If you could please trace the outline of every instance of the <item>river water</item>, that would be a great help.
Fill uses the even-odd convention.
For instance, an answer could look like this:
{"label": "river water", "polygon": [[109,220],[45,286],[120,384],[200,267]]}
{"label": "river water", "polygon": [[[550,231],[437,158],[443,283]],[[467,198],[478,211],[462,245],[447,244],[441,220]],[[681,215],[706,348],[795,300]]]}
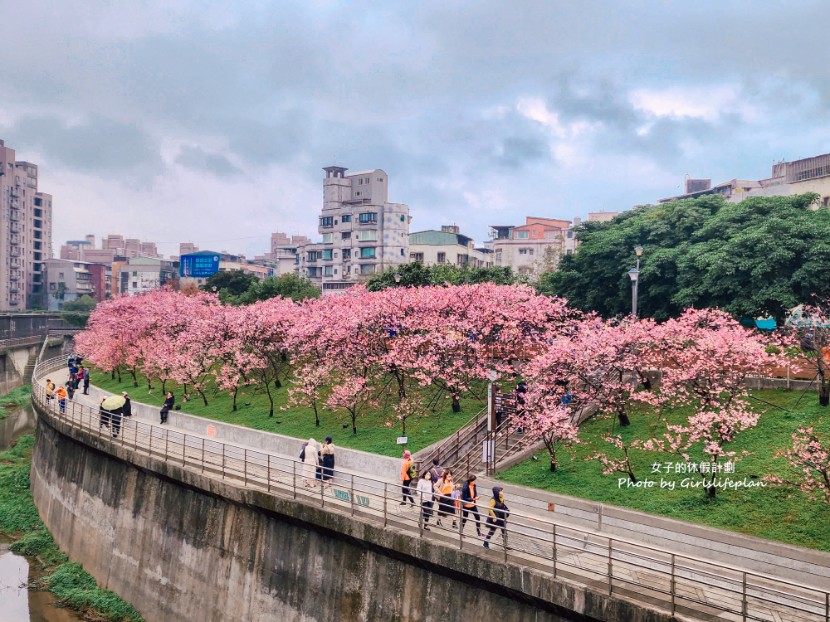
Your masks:
{"label": "river water", "polygon": [[[7,541],[0,540],[0,608],[0,621],[5,622],[77,622],[83,619],[72,612],[57,606],[53,595],[49,592],[26,589],[26,584],[38,578],[32,568],[37,566],[26,558],[11,552]],[[36,419],[32,407],[26,407],[0,421],[0,451],[7,449],[15,439],[24,434],[34,432]]]}

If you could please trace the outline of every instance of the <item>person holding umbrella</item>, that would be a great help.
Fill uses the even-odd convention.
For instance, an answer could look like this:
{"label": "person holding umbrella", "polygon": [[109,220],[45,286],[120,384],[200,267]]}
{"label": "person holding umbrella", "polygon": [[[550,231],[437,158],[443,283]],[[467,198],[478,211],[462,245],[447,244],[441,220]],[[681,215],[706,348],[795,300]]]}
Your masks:
{"label": "person holding umbrella", "polygon": [[109,412],[109,418],[112,424],[112,437],[117,437],[120,430],[122,418],[122,409],[127,401],[122,395],[111,395],[103,400],[101,404],[101,410]]}

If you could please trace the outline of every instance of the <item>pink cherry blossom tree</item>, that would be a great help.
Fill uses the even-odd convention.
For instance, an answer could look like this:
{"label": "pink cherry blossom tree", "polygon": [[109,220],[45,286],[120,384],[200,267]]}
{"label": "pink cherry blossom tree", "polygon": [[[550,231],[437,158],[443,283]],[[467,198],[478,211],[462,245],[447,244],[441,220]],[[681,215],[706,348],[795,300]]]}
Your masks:
{"label": "pink cherry blossom tree", "polygon": [[790,473],[783,476],[770,475],[764,478],[768,482],[781,486],[795,486],[813,499],[821,499],[826,503],[830,504],[830,442],[826,436],[818,433],[811,427],[800,426],[792,435],[793,445],[785,450],[777,452],[777,456],[786,458],[791,469]]}

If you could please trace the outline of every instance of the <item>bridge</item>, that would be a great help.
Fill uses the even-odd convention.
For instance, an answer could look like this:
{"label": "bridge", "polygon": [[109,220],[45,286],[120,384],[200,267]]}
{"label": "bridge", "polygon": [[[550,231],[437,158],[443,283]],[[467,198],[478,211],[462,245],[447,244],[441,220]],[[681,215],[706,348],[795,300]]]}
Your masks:
{"label": "bridge", "polygon": [[36,361],[42,356],[55,356],[61,352],[67,336],[77,332],[78,328],[68,325],[58,313],[40,312],[27,313],[0,313],[0,394],[4,394],[31,381],[32,375]]}
{"label": "bridge", "polygon": [[337,471],[330,487],[305,478],[297,440],[172,412],[168,425],[157,425],[157,407],[134,404],[135,418],[125,421],[118,437],[99,425],[96,394],[70,402],[64,414],[45,400],[41,379],[67,373],[63,357],[42,362],[34,372],[33,402],[40,420],[31,477],[33,494],[41,516],[63,550],[82,564],[102,584],[134,604],[148,620],[478,620],[496,618],[505,622],[539,620],[661,621],[688,620],[830,622],[830,555],[783,546],[756,556],[733,545],[731,563],[688,553],[687,534],[675,533],[678,546],[657,545],[651,535],[623,537],[580,525],[525,493],[507,487],[511,514],[503,541],[497,534],[489,551],[474,536],[474,527],[425,531],[418,509],[400,505],[396,460],[339,448]]}

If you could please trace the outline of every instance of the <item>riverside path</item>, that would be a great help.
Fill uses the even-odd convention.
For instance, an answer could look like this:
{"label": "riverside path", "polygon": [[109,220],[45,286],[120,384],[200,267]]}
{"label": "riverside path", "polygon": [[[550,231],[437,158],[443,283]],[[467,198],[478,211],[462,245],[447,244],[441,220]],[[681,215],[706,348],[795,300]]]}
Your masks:
{"label": "riverside path", "polygon": [[[61,415],[54,400],[46,402],[43,385],[46,376],[63,383],[69,378],[64,358],[39,363],[33,378],[33,400],[52,416],[138,453],[155,456],[203,474],[302,503],[314,503],[332,512],[348,513],[404,533],[477,553],[497,563],[513,564],[548,573],[553,580],[577,583],[602,593],[611,594],[688,620],[830,622],[830,585],[805,585],[660,547],[636,539],[614,537],[541,514],[537,509],[507,500],[511,512],[504,538],[496,534],[489,550],[483,549],[472,525],[467,525],[465,535],[457,528],[435,528],[425,532],[419,508],[400,504],[400,489],[396,474],[337,469],[329,486],[304,477],[303,465],[296,457],[244,445],[219,442],[209,434],[197,434],[170,424],[162,426],[145,412],[124,420],[118,438],[111,437],[111,430],[99,426],[98,405],[103,392],[92,386],[88,397],[79,391]],[[478,509],[486,516],[486,506]]]}

